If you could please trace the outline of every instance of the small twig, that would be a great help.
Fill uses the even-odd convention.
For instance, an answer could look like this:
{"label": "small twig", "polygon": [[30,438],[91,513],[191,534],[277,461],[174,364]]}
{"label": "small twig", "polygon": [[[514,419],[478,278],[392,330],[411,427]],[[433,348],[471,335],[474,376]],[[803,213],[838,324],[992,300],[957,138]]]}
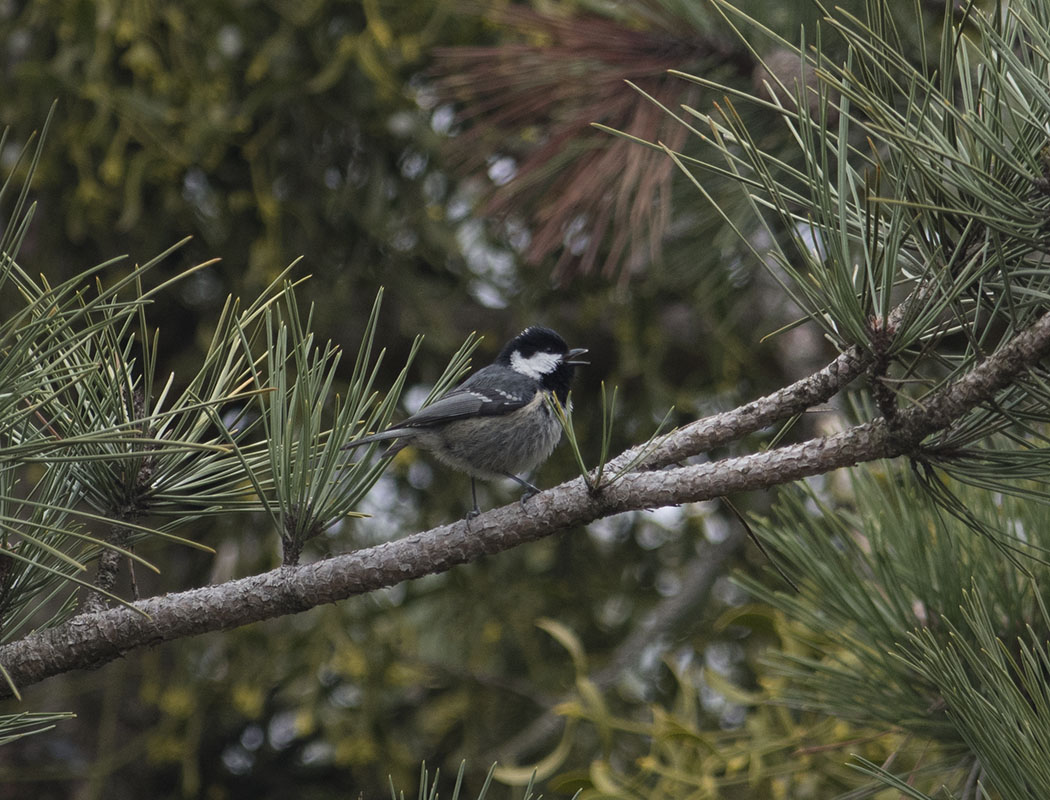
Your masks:
{"label": "small twig", "polygon": [[882,415],[892,426],[896,419],[898,408],[896,395],[884,381],[891,362],[888,350],[893,338],[893,330],[888,325],[884,327],[878,317],[869,320],[869,336],[874,354],[874,358],[867,371],[869,388],[876,405]]}
{"label": "small twig", "polygon": [[108,543],[115,545],[114,548],[107,547],[100,553],[96,568],[96,573],[93,584],[100,591],[92,591],[85,599],[80,614],[90,614],[108,609],[107,593],[112,594],[118,577],[121,557],[120,551],[115,548],[127,549],[131,539],[131,531],[123,527],[116,527],[105,537]]}
{"label": "small twig", "polygon": [[[38,409],[34,409],[34,415],[39,421],[42,427],[48,431],[55,439],[61,438],[59,434]],[[27,400],[22,401],[28,406],[30,402]]]}

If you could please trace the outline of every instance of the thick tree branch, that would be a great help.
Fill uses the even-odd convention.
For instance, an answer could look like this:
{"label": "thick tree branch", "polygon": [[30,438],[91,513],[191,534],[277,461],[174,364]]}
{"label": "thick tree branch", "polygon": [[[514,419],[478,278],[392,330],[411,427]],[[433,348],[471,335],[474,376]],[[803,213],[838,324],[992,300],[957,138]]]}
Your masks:
{"label": "thick tree branch", "polygon": [[764,489],[867,461],[915,453],[927,436],[946,427],[983,402],[988,401],[1050,351],[1050,317],[1048,313],[960,379],[924,399],[924,405],[899,412],[892,428],[883,420],[863,424],[834,435],[755,454],[666,470],[632,473],[597,494],[589,493],[581,477],[536,496],[523,508],[518,502],[486,513],[471,521],[443,526],[379,546],[301,566],[283,568],[222,584],[153,598],[119,608],[77,616],[54,628],[38,631],[0,648],[0,663],[19,687],[74,669],[99,666],[136,647],[238,626],[312,608],[437,572],[620,512],[705,500],[734,493]]}

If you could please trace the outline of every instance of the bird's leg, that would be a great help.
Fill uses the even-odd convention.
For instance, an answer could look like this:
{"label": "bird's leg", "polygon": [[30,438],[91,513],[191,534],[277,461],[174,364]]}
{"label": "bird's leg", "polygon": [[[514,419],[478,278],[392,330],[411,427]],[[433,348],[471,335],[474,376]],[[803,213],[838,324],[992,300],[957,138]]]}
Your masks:
{"label": "bird's leg", "polygon": [[521,503],[523,507],[528,499],[542,491],[539,488],[525,480],[515,475],[508,473],[502,473],[507,477],[512,479],[525,489],[525,490],[521,498]]}
{"label": "bird's leg", "polygon": [[466,518],[468,521],[480,515],[480,511],[476,495],[476,481],[472,476],[471,481],[472,496],[473,504],[473,508],[467,513]]}

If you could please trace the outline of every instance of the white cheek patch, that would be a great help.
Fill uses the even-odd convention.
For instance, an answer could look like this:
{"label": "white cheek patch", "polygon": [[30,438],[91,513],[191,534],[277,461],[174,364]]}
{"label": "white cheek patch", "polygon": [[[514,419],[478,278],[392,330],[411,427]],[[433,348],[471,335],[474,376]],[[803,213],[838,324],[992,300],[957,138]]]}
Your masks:
{"label": "white cheek patch", "polygon": [[511,355],[511,367],[517,372],[539,381],[544,376],[551,374],[560,365],[562,357],[557,354],[542,352],[537,352],[528,357],[524,357],[517,351]]}

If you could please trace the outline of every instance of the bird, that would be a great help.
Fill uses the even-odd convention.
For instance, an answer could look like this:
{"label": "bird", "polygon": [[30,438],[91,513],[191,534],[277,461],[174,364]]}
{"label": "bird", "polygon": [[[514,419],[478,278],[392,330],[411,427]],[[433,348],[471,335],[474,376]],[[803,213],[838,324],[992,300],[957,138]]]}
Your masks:
{"label": "bird", "polygon": [[342,446],[345,451],[380,441],[394,440],[383,454],[389,457],[412,445],[432,453],[440,462],[471,477],[472,508],[465,517],[469,520],[480,514],[476,492],[476,480],[513,479],[523,488],[522,504],[541,490],[517,473],[528,472],[547,460],[562,436],[561,424],[547,403],[552,395],[564,406],[568,406],[568,392],[577,366],[589,363],[579,359],[589,351],[584,348],[569,348],[564,339],[548,327],[530,326],[509,341],[490,364],[478,370],[433,403],[386,430],[359,438]]}

